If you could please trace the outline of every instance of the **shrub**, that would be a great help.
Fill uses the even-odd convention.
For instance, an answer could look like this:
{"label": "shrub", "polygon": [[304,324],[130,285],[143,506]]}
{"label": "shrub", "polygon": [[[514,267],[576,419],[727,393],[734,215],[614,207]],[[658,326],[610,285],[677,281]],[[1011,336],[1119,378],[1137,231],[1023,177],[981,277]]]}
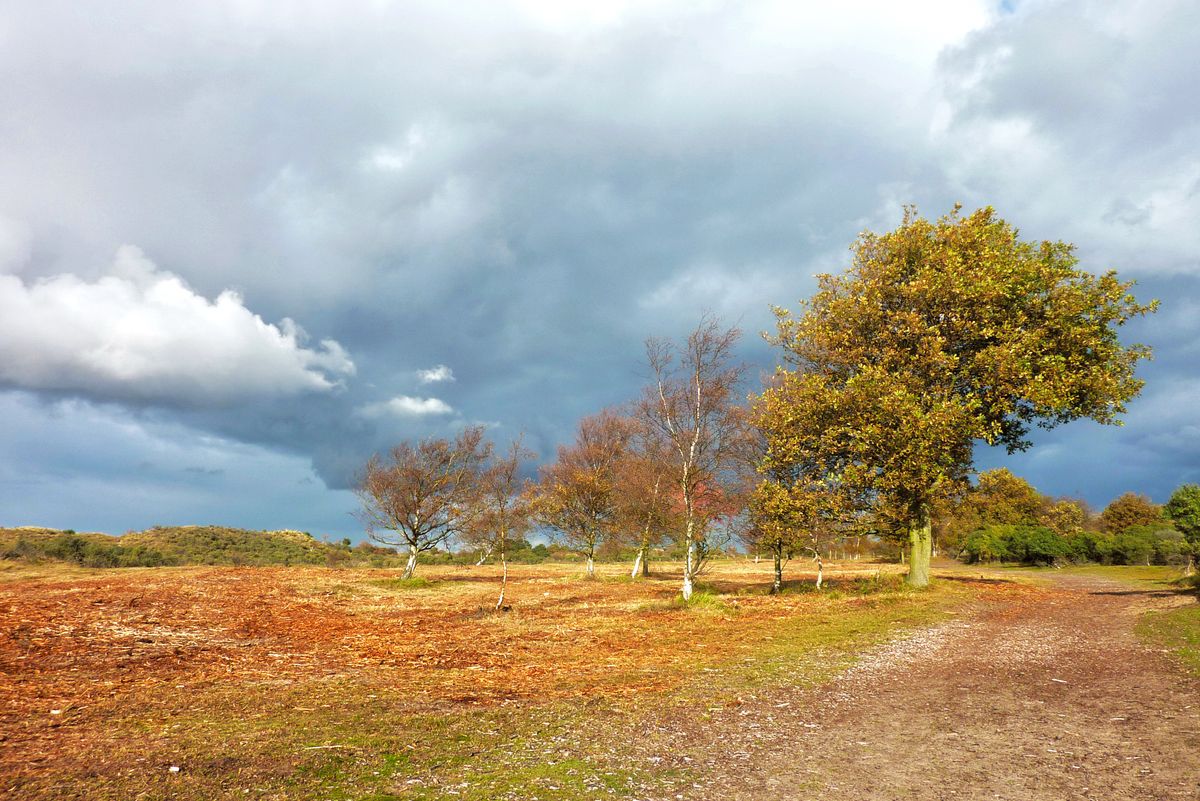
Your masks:
{"label": "shrub", "polygon": [[1070,558],[1073,550],[1069,541],[1046,527],[1030,525],[994,525],[977,529],[967,536],[964,547],[968,562],[1012,561],[1035,565],[1046,565]]}
{"label": "shrub", "polygon": [[1014,526],[1008,537],[1008,553],[1011,560],[1034,565],[1049,565],[1068,558],[1069,551],[1066,541],[1052,530],[1041,526]]}
{"label": "shrub", "polygon": [[991,526],[984,528],[978,529],[967,535],[963,549],[969,563],[1005,561],[1008,557],[1007,542],[1003,532],[1004,526]]}

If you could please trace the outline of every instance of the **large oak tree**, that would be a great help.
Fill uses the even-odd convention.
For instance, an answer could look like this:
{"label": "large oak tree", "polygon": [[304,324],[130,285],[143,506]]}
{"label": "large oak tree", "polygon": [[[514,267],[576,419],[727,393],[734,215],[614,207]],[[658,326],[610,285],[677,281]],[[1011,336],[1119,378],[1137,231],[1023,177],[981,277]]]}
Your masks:
{"label": "large oak tree", "polygon": [[1005,446],[1011,452],[1028,448],[1031,426],[1051,427],[1083,417],[1113,425],[1143,384],[1133,373],[1139,360],[1150,356],[1147,346],[1121,344],[1117,328],[1154,307],[1139,303],[1113,271],[1097,275],[1080,268],[1071,245],[1061,242],[1027,242],[989,207],[963,217],[957,209],[938,221],[928,221],[909,208],[899,228],[885,234],[864,233],[853,246],[853,264],[844,274],[819,276],[819,290],[796,315],[778,308],[778,343],[787,365],[759,401],[758,421],[768,429],[767,469],[794,464],[870,503],[882,530],[908,533],[911,555],[908,583],[923,587],[928,581],[931,546],[930,509],[936,498],[968,478],[976,441]]}

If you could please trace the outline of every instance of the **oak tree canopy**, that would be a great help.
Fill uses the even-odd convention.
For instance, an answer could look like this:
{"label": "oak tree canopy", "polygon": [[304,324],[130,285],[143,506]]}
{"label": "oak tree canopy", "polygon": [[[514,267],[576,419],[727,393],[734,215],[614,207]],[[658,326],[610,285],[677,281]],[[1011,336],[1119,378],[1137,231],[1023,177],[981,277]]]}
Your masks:
{"label": "oak tree canopy", "polygon": [[911,548],[910,584],[927,584],[930,553],[930,506],[939,495],[968,478],[976,442],[1005,446],[1010,452],[1029,448],[1031,427],[1050,428],[1082,417],[1113,425],[1142,386],[1134,367],[1151,353],[1145,345],[1123,345],[1117,331],[1128,319],[1154,311],[1155,303],[1140,304],[1114,270],[1097,275],[1080,268],[1071,244],[1021,241],[1017,230],[986,207],[964,217],[958,209],[933,222],[909,207],[899,228],[883,234],[863,233],[853,247],[853,263],[843,275],[820,275],[818,292],[796,314],[777,308],[777,334],[769,339],[782,349],[786,365],[756,403],[755,420],[769,438],[764,471],[791,475],[796,480],[785,488],[802,508],[811,505],[811,494],[825,492],[868,508],[883,531],[907,531]]}

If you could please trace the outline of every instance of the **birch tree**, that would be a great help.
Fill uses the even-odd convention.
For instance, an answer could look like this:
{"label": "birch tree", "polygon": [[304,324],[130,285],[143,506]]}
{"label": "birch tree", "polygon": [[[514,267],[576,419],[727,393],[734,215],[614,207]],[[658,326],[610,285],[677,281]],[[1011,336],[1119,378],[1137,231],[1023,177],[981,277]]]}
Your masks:
{"label": "birch tree", "polygon": [[483,467],[475,500],[476,507],[464,536],[467,541],[487,553],[497,555],[502,571],[500,590],[495,610],[504,609],[508,575],[507,556],[511,542],[524,537],[532,522],[531,494],[520,476],[521,465],[535,456],[518,439],[511,444],[504,455],[493,454]]}
{"label": "birch tree", "polygon": [[883,234],[864,233],[855,244],[853,263],[844,275],[818,277],[819,289],[797,316],[777,308],[778,334],[771,340],[782,348],[786,364],[768,392],[780,413],[768,420],[774,464],[807,461],[859,497],[871,499],[878,518],[889,520],[908,533],[910,567],[907,580],[913,587],[928,584],[931,552],[931,506],[967,479],[977,441],[1018,451],[1029,447],[1031,426],[1050,428],[1082,417],[1114,425],[1144,383],[1135,377],[1136,363],[1150,355],[1147,346],[1122,344],[1117,331],[1127,320],[1153,311],[1154,304],[1140,304],[1113,271],[1097,275],[1079,268],[1072,246],[1061,242],[1026,242],[988,207],[962,217],[958,209],[934,223],[909,208],[897,230]]}
{"label": "birch tree", "polygon": [[629,421],[610,409],[580,421],[575,442],[570,446],[559,446],[556,461],[542,469],[534,507],[539,521],[558,531],[562,542],[585,557],[588,578],[595,578],[595,553],[601,541],[615,535],[620,519],[616,493],[617,470],[634,433]]}
{"label": "birch tree", "polygon": [[632,578],[650,576],[649,562],[651,549],[660,544],[675,530],[678,516],[673,508],[673,488],[670,454],[659,440],[639,435],[617,467],[616,497],[621,523],[629,542],[637,549],[631,573]]}
{"label": "birch tree", "polygon": [[720,485],[734,465],[739,439],[744,433],[745,413],[738,396],[745,369],[734,362],[734,348],[741,335],[737,328],[724,328],[718,319],[708,314],[681,344],[655,337],[645,343],[653,383],[645,390],[637,410],[648,431],[661,438],[672,455],[672,485],[682,503],[682,530],[679,537],[686,553],[682,589],[684,600],[691,598],[696,577],[709,550],[707,537],[710,524],[719,512],[715,504],[705,502],[706,497],[720,496]]}
{"label": "birch tree", "polygon": [[362,505],[360,516],[371,540],[408,551],[408,559],[402,576],[407,579],[413,576],[420,553],[435,549],[456,535],[466,531],[479,507],[478,495],[483,467],[492,456],[492,445],[484,440],[484,427],[472,426],[463,429],[454,440],[431,438],[413,444],[406,441],[394,447],[386,457],[372,456],[360,476],[355,491]]}

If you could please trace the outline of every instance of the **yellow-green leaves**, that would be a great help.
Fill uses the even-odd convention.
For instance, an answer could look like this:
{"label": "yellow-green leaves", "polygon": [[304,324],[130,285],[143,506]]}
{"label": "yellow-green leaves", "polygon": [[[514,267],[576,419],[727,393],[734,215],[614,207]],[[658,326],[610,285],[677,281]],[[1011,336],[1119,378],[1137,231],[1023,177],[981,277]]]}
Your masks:
{"label": "yellow-green leaves", "polygon": [[1151,355],[1144,345],[1123,346],[1116,330],[1132,317],[1154,311],[1154,304],[1140,304],[1114,271],[1096,275],[1079,268],[1071,246],[1061,242],[1026,242],[988,207],[964,217],[957,210],[933,223],[909,208],[896,231],[864,234],[855,243],[853,264],[844,274],[820,276],[818,292],[795,314],[777,308],[778,333],[771,339],[783,349],[786,368],[756,403],[755,418],[769,440],[765,470],[811,477],[836,476],[840,488],[908,520],[943,489],[966,479],[976,440],[1023,450],[1031,425],[1047,427],[1085,417],[1113,425],[1143,384],[1133,373],[1138,361]]}

